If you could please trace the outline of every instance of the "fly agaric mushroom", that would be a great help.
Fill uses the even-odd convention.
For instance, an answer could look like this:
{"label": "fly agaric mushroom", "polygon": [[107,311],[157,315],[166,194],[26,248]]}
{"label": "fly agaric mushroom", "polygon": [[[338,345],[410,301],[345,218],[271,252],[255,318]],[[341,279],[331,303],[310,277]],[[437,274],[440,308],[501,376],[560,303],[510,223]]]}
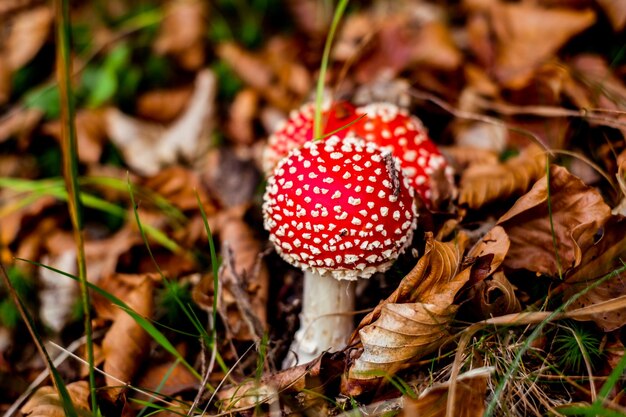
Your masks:
{"label": "fly agaric mushroom", "polygon": [[[413,198],[414,193],[407,179],[401,171],[399,161],[370,142],[349,135],[343,139],[333,136],[324,141],[309,141],[280,161],[268,182],[263,204],[264,226],[270,233],[270,239],[283,259],[304,271],[304,287],[300,328],[297,332],[292,347],[299,363],[309,362],[325,350],[343,348],[353,329],[354,289],[352,282],[358,278],[368,278],[375,273],[386,271],[411,242],[417,219]],[[293,365],[295,361],[288,357],[285,366]]]}
{"label": "fly agaric mushroom", "polygon": [[[286,156],[292,149],[300,146],[313,139],[314,129],[315,103],[307,103],[296,110],[292,110],[289,116],[269,138],[263,156],[263,168],[266,173],[271,173],[280,159]],[[323,134],[331,133],[340,137],[345,137],[347,130],[342,128],[347,126],[356,119],[354,106],[346,101],[331,102],[327,101],[322,109]]]}
{"label": "fly agaric mushroom", "polygon": [[349,128],[349,129],[367,141],[372,141],[380,147],[400,159],[402,169],[417,193],[423,198],[427,205],[431,205],[432,194],[430,177],[441,169],[451,185],[453,181],[453,171],[435,144],[428,136],[427,130],[418,118],[409,114],[407,110],[390,103],[384,103],[380,102],[358,107],[355,113],[361,118]]}

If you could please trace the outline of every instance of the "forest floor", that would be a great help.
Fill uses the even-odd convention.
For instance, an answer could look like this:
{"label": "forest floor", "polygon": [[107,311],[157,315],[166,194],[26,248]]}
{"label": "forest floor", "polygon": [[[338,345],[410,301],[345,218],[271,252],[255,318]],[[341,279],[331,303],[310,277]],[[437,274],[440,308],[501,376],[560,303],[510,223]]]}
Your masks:
{"label": "forest floor", "polygon": [[[103,415],[108,416],[186,415],[433,416],[625,416],[626,232],[626,2],[607,0],[374,0],[362,2],[300,0],[163,0],[74,2],[33,0],[3,0],[0,5],[0,260],[3,266],[0,305],[0,409],[5,416]],[[301,319],[304,274],[277,248],[263,203],[267,184],[275,185],[266,155],[277,130],[307,102],[315,115],[308,123],[308,140],[338,133],[324,125],[329,102],[363,110],[384,102],[416,117],[447,162],[422,178],[429,192],[416,196],[417,227],[392,268],[350,285],[357,299],[348,313],[347,347],[316,354],[313,361],[296,365],[288,360]],[[347,130],[360,126],[358,119],[340,127]]]}

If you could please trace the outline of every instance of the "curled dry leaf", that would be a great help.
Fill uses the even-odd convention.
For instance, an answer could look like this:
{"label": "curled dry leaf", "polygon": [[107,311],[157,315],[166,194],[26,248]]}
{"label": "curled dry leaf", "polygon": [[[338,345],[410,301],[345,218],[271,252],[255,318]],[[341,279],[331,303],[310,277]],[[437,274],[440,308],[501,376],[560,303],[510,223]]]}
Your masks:
{"label": "curled dry leaf", "polygon": [[495,64],[495,74],[501,84],[510,88],[519,88],[527,84],[537,67],[552,56],[571,38],[593,24],[596,18],[593,9],[577,10],[561,8],[545,8],[528,2],[518,3],[506,3],[498,2],[491,9],[491,22],[497,41],[497,52]]}
{"label": "curled dry leaf", "polygon": [[358,334],[363,346],[362,354],[355,361],[349,371],[349,390],[359,386],[359,380],[370,380],[393,374],[413,361],[438,348],[448,334],[448,327],[458,307],[452,304],[456,294],[469,278],[470,268],[458,272],[464,245],[463,241],[443,243],[434,241],[431,234],[427,241],[425,253],[416,266],[403,280],[398,288],[391,296],[376,307],[374,311],[366,316],[359,326]]}
{"label": "curled dry leaf", "polygon": [[206,3],[199,0],[173,0],[168,2],[165,11],[165,17],[163,21],[157,38],[154,44],[154,50],[160,54],[170,54],[176,58],[180,66],[188,70],[197,70],[202,66],[205,60],[204,39],[208,20]]}
{"label": "curled dry leaf", "polygon": [[447,284],[456,274],[466,242],[461,238],[456,242],[441,243],[433,239],[432,233],[428,232],[426,236],[425,252],[411,271],[405,276],[396,289],[387,299],[383,301],[371,312],[363,318],[352,337],[350,341],[356,340],[358,331],[378,319],[384,305],[394,303],[408,303],[420,301],[425,302],[431,294],[437,294],[441,288]]}
{"label": "curled dry leaf", "polygon": [[172,165],[182,159],[187,162],[194,162],[205,154],[211,143],[212,120],[214,111],[214,102],[216,91],[216,76],[209,70],[202,70],[197,75],[193,93],[185,110],[176,120],[165,129],[159,125],[133,118],[122,113],[116,109],[109,109],[106,114],[106,125],[109,136],[114,144],[119,147],[127,164],[134,170],[143,175],[155,175],[164,167]]}
{"label": "curled dry leaf", "polygon": [[[459,417],[482,417],[485,410],[485,400],[487,393],[488,381],[493,370],[489,368],[478,368],[467,372],[459,376],[456,383],[456,400],[451,415]],[[447,399],[450,386],[450,382],[436,384],[421,393],[417,400],[405,397],[405,404],[400,417],[445,417],[447,415]]]}
{"label": "curled dry leaf", "polygon": [[498,271],[489,277],[479,282],[471,289],[469,297],[474,307],[473,312],[478,316],[483,319],[500,316],[507,314],[516,313],[521,311],[521,305],[515,293],[515,288],[506,277],[503,271]]}
{"label": "curled dry leaf", "polygon": [[[606,301],[626,293],[626,273],[615,274],[594,288],[586,290],[587,287],[603,276],[623,266],[622,261],[626,255],[626,219],[621,216],[613,216],[605,223],[603,236],[599,241],[584,252],[581,265],[572,271],[566,278],[567,288],[565,292],[565,299],[569,299],[580,291],[587,291],[568,307],[568,311]],[[612,331],[626,324],[626,308],[614,311],[592,315],[592,320],[605,331]]]}
{"label": "curled dry leaf", "polygon": [[[132,379],[149,349],[150,336],[131,316],[121,309],[117,309],[113,318],[113,323],[106,334],[102,343],[102,353],[105,361],[104,366],[106,384],[110,387],[120,387],[120,381],[128,382]],[[116,274],[113,278],[127,290],[119,296],[133,311],[144,317],[151,317],[153,312],[153,282],[148,276]]]}
{"label": "curled dry leaf", "polygon": [[472,268],[471,281],[473,283],[479,282],[491,275],[501,266],[508,252],[510,245],[510,240],[504,229],[500,226],[495,226],[480,239],[469,251],[467,257],[476,260]]}
{"label": "curled dry leaf", "polygon": [[[64,417],[66,416],[62,401],[54,387],[49,386],[45,386],[38,389],[20,410],[25,415],[31,417]],[[89,384],[85,381],[72,382],[66,386],[70,397],[79,416],[83,417],[90,416],[89,393]]]}
{"label": "curled dry leaf", "polygon": [[[513,207],[497,221],[505,229],[511,241],[511,246],[504,265],[514,269],[526,269],[534,272],[555,276],[564,273],[581,264],[583,254],[594,244],[594,236],[610,217],[610,209],[598,191],[586,185],[578,178],[570,174],[565,168],[553,165],[550,169],[550,178],[549,191],[546,176],[537,181],[529,192],[516,201]],[[548,200],[551,204],[552,217],[550,217],[548,209]],[[559,254],[555,256],[554,238]],[[554,236],[552,230],[552,224],[554,228]]]}
{"label": "curled dry leaf", "polygon": [[545,171],[545,157],[542,150],[536,145],[528,145],[519,155],[500,164],[473,164],[463,172],[461,177],[459,195],[459,203],[466,205],[470,208],[476,209],[491,202],[525,192],[533,182],[540,178]]}

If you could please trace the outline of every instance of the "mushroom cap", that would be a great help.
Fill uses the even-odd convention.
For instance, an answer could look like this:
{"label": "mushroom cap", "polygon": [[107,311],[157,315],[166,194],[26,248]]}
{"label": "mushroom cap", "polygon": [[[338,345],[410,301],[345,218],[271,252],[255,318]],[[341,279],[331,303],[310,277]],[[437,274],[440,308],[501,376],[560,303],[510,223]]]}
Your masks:
{"label": "mushroom cap", "polygon": [[354,280],[358,278],[368,278],[376,272],[385,272],[410,243],[417,220],[413,190],[400,170],[399,161],[370,142],[350,135],[344,138],[332,136],[324,141],[310,141],[290,152],[288,156],[281,160],[268,181],[263,204],[264,226],[270,233],[270,238],[281,257],[294,266],[322,275],[329,275],[337,279]]}
{"label": "mushroom cap", "polygon": [[[263,156],[263,170],[270,175],[278,162],[292,150],[313,139],[315,108],[315,102],[305,104],[298,109],[291,111],[289,116],[268,139]],[[348,131],[342,128],[347,126],[356,119],[355,106],[346,101],[326,101],[322,106],[322,112],[323,134],[331,133],[344,138]]]}
{"label": "mushroom cap", "polygon": [[366,140],[374,142],[381,148],[390,152],[399,159],[403,170],[418,194],[430,205],[432,196],[430,177],[441,169],[449,182],[453,184],[453,171],[433,141],[429,138],[427,130],[418,118],[409,114],[407,110],[399,107],[395,104],[379,102],[356,108],[356,114],[361,118],[351,126],[350,130]]}

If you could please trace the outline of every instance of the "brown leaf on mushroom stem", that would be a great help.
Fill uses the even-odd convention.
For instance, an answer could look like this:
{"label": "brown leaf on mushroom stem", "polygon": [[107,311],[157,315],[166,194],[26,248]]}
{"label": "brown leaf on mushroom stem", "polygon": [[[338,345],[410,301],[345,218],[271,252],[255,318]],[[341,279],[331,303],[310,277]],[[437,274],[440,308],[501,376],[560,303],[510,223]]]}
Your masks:
{"label": "brown leaf on mushroom stem", "polygon": [[[102,154],[103,147],[106,141],[105,113],[100,110],[88,110],[82,109],[77,112],[75,120],[79,161],[89,164],[94,164],[98,162]],[[61,138],[61,121],[56,120],[44,124],[43,128],[43,132],[54,137],[60,142]]]}
{"label": "brown leaf on mushroom stem", "polygon": [[[110,387],[120,387],[120,381],[129,382],[134,376],[149,349],[150,337],[146,331],[125,311],[118,308],[113,317],[113,323],[106,334],[102,343],[102,352],[105,361],[104,366],[106,385]],[[148,276],[116,274],[114,279],[127,289],[120,297],[133,311],[144,317],[151,317],[153,312],[153,282]]]}
{"label": "brown leaf on mushroom stem", "polygon": [[529,3],[499,3],[490,8],[491,24],[497,40],[497,54],[495,64],[495,74],[501,85],[514,89],[527,84],[537,66],[556,53],[570,38],[586,29],[594,23],[596,18],[594,11],[589,9],[580,11],[562,8],[545,8]]}
{"label": "brown leaf on mushroom stem", "polygon": [[537,145],[528,145],[519,155],[504,162],[496,164],[473,164],[462,173],[459,190],[459,204],[465,204],[473,210],[491,202],[525,192],[533,182],[540,178],[545,171],[545,157],[542,150]]}
{"label": "brown leaf on mushroom stem", "polygon": [[112,141],[121,151],[127,164],[133,169],[142,175],[153,175],[157,173],[164,167],[172,165],[181,160],[191,163],[202,157],[210,146],[213,123],[214,103],[217,81],[214,73],[207,69],[198,72],[194,86],[194,91],[185,110],[175,121],[165,128],[157,124],[137,119],[124,114],[116,109],[109,109],[106,114],[106,125],[108,135]]}
{"label": "brown leaf on mushroom stem", "polygon": [[175,57],[182,68],[189,70],[197,70],[202,66],[205,60],[204,40],[208,18],[207,3],[197,0],[173,0],[168,2],[165,11],[165,17],[160,28],[158,36],[154,44],[154,50],[159,54],[169,54]]}
{"label": "brown leaf on mushroom stem", "polygon": [[433,240],[429,234],[425,253],[416,266],[403,280],[397,290],[366,316],[358,327],[358,336],[362,344],[362,353],[350,367],[348,380],[344,387],[351,393],[357,393],[364,389],[360,381],[370,381],[363,384],[370,385],[372,380],[378,380],[382,377],[391,375],[418,359],[440,347],[448,333],[448,327],[458,309],[453,303],[455,295],[468,280],[470,275],[470,268],[458,272],[465,244],[462,239],[456,242],[441,243]]}
{"label": "brown leaf on mushroom stem", "polygon": [[[623,266],[622,260],[626,254],[626,219],[621,216],[613,216],[605,223],[602,237],[597,243],[583,252],[583,258],[579,266],[566,276],[566,287],[564,298],[569,299],[579,292],[583,291],[598,279],[611,272]],[[568,310],[587,306],[611,299],[626,293],[626,273],[621,273],[612,276],[596,287],[588,290],[569,306]],[[626,308],[610,312],[592,315],[592,320],[605,331],[612,331],[626,324]]]}
{"label": "brown leaf on mushroom stem", "polygon": [[424,253],[415,266],[402,280],[395,291],[385,300],[378,305],[367,315],[360,322],[351,338],[351,343],[358,339],[358,331],[378,319],[385,304],[393,303],[407,303],[420,301],[427,302],[432,294],[437,294],[456,274],[466,242],[462,239],[456,242],[438,242],[433,239],[432,233],[428,232],[426,236],[426,244]]}
{"label": "brown leaf on mushroom stem", "polygon": [[626,4],[625,2],[610,0],[595,0],[598,4],[604,11],[607,17],[611,23],[615,32],[619,32],[623,30],[626,25]]}
{"label": "brown leaf on mushroom stem", "polygon": [[[529,192],[516,201],[513,207],[497,221],[505,229],[511,241],[511,247],[503,265],[515,269],[524,269],[552,276],[557,276],[581,264],[583,255],[594,243],[594,236],[609,218],[610,209],[598,191],[586,185],[579,179],[568,172],[565,168],[553,165],[550,169],[549,197],[546,176],[537,181]],[[551,204],[552,217],[548,211],[548,197]],[[553,238],[557,241],[558,255],[556,255]],[[553,236],[551,223],[555,229]]]}
{"label": "brown leaf on mushroom stem", "polygon": [[[456,400],[454,405],[454,409],[451,414],[458,417],[479,417],[483,416],[485,409],[485,400],[487,393],[487,388],[491,371],[486,368],[478,368],[460,375],[456,383]],[[421,393],[418,399],[414,399],[404,396],[405,404],[400,416],[403,417],[445,417],[447,410],[447,401],[450,382],[440,384],[436,384]]]}
{"label": "brown leaf on mushroom stem", "polygon": [[183,112],[193,93],[193,87],[190,85],[181,87],[163,90],[153,90],[140,95],[137,99],[136,109],[139,117],[161,123],[170,123],[179,116]]}
{"label": "brown leaf on mushroom stem", "polygon": [[[51,386],[45,386],[38,389],[22,407],[20,411],[25,415],[31,417],[64,417],[66,416],[62,401],[56,389]],[[68,384],[66,387],[73,404],[79,416],[87,416],[91,415],[89,401],[89,384],[85,381],[79,381]]]}

